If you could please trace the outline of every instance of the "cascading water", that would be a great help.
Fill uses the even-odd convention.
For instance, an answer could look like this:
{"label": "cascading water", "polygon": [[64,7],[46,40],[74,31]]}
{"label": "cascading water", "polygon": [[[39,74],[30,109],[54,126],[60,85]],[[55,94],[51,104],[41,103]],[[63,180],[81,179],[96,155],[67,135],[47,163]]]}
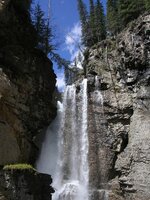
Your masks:
{"label": "cascading water", "polygon": [[[63,103],[58,102],[58,110],[57,117],[51,125],[48,130],[42,147],[42,151],[39,159],[37,163],[37,167],[38,171],[52,175],[53,181],[53,185],[55,192],[52,198],[54,200],[91,200],[89,199],[98,200],[109,200],[109,190],[107,190],[107,187],[97,187],[95,184],[93,176],[99,185],[100,180],[103,186],[107,181],[107,175],[106,170],[102,167],[101,169],[101,161],[96,156],[100,155],[100,151],[98,151],[94,144],[98,141],[105,131],[105,118],[103,110],[103,97],[99,88],[100,84],[99,77],[95,75],[95,90],[89,93],[89,98],[90,104],[88,104],[87,85],[87,79],[84,79],[82,82],[68,86],[66,88],[63,97]],[[95,170],[99,173],[96,178]],[[89,186],[89,181],[94,185]],[[98,152],[94,155],[93,152]],[[94,160],[95,165],[92,164]],[[87,134],[89,129],[89,135]],[[90,169],[89,166],[93,166]]]}
{"label": "cascading water", "polygon": [[59,148],[58,165],[54,179],[54,186],[57,190],[53,198],[55,200],[84,200],[84,199],[88,200],[88,179],[89,181],[88,174],[88,145],[87,122],[87,81],[88,80],[84,79],[80,86],[81,87],[79,95],[78,106],[76,99],[76,89],[75,85],[67,86],[64,96],[64,103],[63,101],[64,108],[60,131],[59,132]]}
{"label": "cascading water", "polygon": [[42,145],[42,149],[40,155],[40,156],[37,162],[37,166],[36,166],[38,171],[42,173],[51,174],[53,177],[55,173],[55,167],[57,163],[56,162],[56,158],[58,154],[58,152],[56,148],[57,145],[60,123],[63,113],[63,105],[62,103],[58,101],[57,104],[57,116],[50,126],[49,127],[46,133],[46,136],[44,141]]}
{"label": "cascading water", "polygon": [[93,96],[94,101],[99,104],[101,104],[102,107],[103,105],[103,97],[100,90],[99,85],[100,85],[98,76],[95,76],[95,90]]}
{"label": "cascading water", "polygon": [[[87,87],[87,79],[85,79],[79,84],[80,90],[76,91],[76,85],[67,86],[64,93],[63,102],[63,107],[59,102],[58,105],[59,108],[56,120],[52,124],[47,134],[45,142],[43,146],[40,158],[37,164],[37,169],[41,172],[49,173],[53,175],[53,186],[57,192],[54,193],[53,200],[88,200],[89,167],[88,166],[88,144],[87,121]],[[54,152],[49,146],[56,146],[56,140],[52,145],[50,141],[53,134],[57,134],[58,147],[58,151]],[[57,165],[53,160],[53,152],[55,156],[57,153]],[[52,173],[52,166],[55,171],[56,172]],[[54,131],[54,127],[56,128]]]}

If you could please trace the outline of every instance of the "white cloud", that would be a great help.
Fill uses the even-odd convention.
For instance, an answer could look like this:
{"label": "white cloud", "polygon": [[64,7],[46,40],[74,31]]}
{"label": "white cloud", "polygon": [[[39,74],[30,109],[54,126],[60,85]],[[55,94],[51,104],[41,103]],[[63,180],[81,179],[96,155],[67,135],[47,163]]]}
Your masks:
{"label": "white cloud", "polygon": [[57,73],[57,84],[56,84],[59,90],[59,91],[63,91],[65,87],[65,81],[64,74],[62,71],[61,73]]}
{"label": "white cloud", "polygon": [[71,56],[71,60],[73,61],[76,56],[77,55],[79,51],[79,47],[81,44],[81,28],[80,23],[76,23],[72,28],[67,34],[65,40],[66,47],[69,52]]}

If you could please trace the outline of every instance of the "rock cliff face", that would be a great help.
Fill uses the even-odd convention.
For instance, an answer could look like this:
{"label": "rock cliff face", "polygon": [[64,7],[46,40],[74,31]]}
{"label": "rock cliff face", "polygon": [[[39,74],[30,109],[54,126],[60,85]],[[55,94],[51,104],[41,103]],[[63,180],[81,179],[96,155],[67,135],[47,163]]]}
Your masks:
{"label": "rock cliff face", "polygon": [[[55,91],[56,77],[53,70],[51,61],[47,58],[45,54],[36,48],[36,34],[31,22],[30,16],[28,9],[30,4],[29,0],[24,1],[12,0],[0,1],[0,166],[3,166],[7,164],[18,163],[30,163],[34,165],[35,161],[37,158],[38,148],[35,142],[36,137],[45,129],[54,118],[56,114],[56,108],[53,102],[53,92]],[[12,186],[11,191],[16,183],[17,184],[17,179],[22,180],[17,173],[17,177]],[[0,192],[3,185],[2,176],[0,177]],[[26,197],[19,198],[20,197],[12,197],[7,199],[25,199]],[[8,184],[9,180],[5,179],[4,184]],[[27,174],[20,174],[24,179]],[[33,196],[29,199],[39,199]],[[39,179],[39,187],[41,186],[40,179]],[[34,177],[32,173],[31,180]],[[24,187],[25,191],[27,186]],[[2,171],[0,172],[4,175]],[[37,184],[35,180],[35,184]],[[28,199],[27,195],[26,199]]]}
{"label": "rock cliff face", "polygon": [[54,191],[52,187],[50,185],[52,182],[51,176],[50,175],[40,174],[36,172],[27,170],[22,171],[14,170],[10,171],[8,170],[0,174],[0,184],[2,188],[0,194],[0,199],[3,200],[49,200],[51,199],[51,195]]}
{"label": "rock cliff face", "polygon": [[[8,5],[0,14],[1,25],[0,34],[4,36],[0,41],[2,46],[0,50],[0,131],[0,147],[0,165],[4,165],[8,163],[19,162],[27,162],[34,163],[37,150],[37,148],[34,143],[34,139],[44,128],[48,126],[56,114],[56,109],[53,103],[53,93],[55,89],[56,80],[56,76],[53,71],[52,62],[39,50],[35,49],[35,41],[31,42],[31,38],[26,35],[27,31],[35,32],[32,26],[25,6],[21,7],[21,2],[18,7],[17,1],[13,0]],[[11,31],[12,22],[11,15],[14,15],[14,19],[16,19],[18,23],[18,27]],[[14,36],[20,32],[27,42],[26,44]],[[20,19],[18,12],[24,10],[24,20]],[[4,44],[2,40],[7,40]],[[10,36],[7,32],[11,32]],[[8,147],[6,151],[6,146]]]}
{"label": "rock cliff face", "polygon": [[[129,24],[129,26],[119,35],[115,38],[110,38],[87,50],[85,54],[85,66],[88,68],[87,73],[89,89],[89,141],[90,145],[89,154],[90,176],[90,188],[92,196],[92,199],[97,200],[109,199],[110,200],[150,200],[150,124],[150,14],[145,14],[135,21]],[[93,97],[94,97],[95,84],[98,78],[98,86],[103,98],[103,105],[98,105]]]}
{"label": "rock cliff face", "polygon": [[[0,158],[0,165],[4,165],[9,163],[20,162],[27,162],[34,163],[37,150],[38,150],[34,143],[34,137],[41,132],[44,128],[48,126],[51,121],[55,116],[56,110],[52,102],[52,98],[53,92],[55,88],[55,75],[52,69],[52,63],[43,55],[39,51],[39,55],[35,55],[31,57],[33,64],[24,64],[24,66],[21,66],[21,70],[14,71],[14,72],[5,65],[1,65],[0,80],[0,96],[1,94],[0,103],[0,138]],[[26,62],[24,59],[22,62]]]}

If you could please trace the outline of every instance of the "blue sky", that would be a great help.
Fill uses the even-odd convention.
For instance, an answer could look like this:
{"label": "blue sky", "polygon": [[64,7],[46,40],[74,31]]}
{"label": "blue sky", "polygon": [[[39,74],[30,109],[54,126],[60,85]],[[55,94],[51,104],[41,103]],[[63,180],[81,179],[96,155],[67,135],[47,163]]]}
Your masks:
{"label": "blue sky", "polygon": [[[76,44],[75,46],[74,41],[78,42],[80,40],[81,30],[80,31],[79,17],[77,7],[77,0],[51,0],[51,11],[52,23],[56,32],[57,38],[58,43],[60,43],[60,46],[58,48],[58,53],[64,58],[69,60],[73,59],[77,51]],[[58,80],[58,84],[59,88],[64,87],[63,74],[63,70],[58,70],[56,64],[54,64],[54,68],[56,75],[57,73]],[[47,13],[48,9],[48,0],[35,0],[35,3],[39,2],[44,12]],[[106,0],[102,0],[105,9],[106,1]],[[88,5],[89,0],[84,0],[84,2]]]}

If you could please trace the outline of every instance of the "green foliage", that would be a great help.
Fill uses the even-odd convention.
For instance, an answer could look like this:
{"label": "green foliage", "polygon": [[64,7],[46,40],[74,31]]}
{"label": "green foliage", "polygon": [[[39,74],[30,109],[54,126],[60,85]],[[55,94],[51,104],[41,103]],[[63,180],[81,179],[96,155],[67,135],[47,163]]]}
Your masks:
{"label": "green foliage", "polygon": [[41,9],[40,5],[38,4],[37,4],[34,11],[33,16],[33,23],[37,33],[38,47],[39,48],[47,55],[55,48],[53,44],[52,43],[53,37],[54,37],[52,33],[52,28],[51,30],[49,19],[47,19],[44,17],[44,13]]}
{"label": "green foliage", "polygon": [[47,56],[49,56],[52,61],[56,62],[59,67],[62,67],[67,68],[69,64],[70,63],[63,58],[61,58],[61,56],[55,52],[56,48],[56,44],[54,44],[54,39],[55,37],[53,33],[52,32],[52,28],[50,25],[50,21],[49,17],[47,18],[46,19],[44,13],[42,10],[39,4],[37,4],[33,13],[33,24],[36,30],[37,36],[37,48],[41,49]]}
{"label": "green foliage", "polygon": [[102,4],[99,0],[97,0],[97,2],[95,6],[95,22],[96,38],[96,42],[99,42],[105,39],[106,37],[106,30],[105,21],[104,10]]}
{"label": "green foliage", "polygon": [[119,22],[118,11],[117,4],[117,0],[107,0],[107,28],[110,33],[114,35],[115,34],[118,32],[119,28]]}
{"label": "green foliage", "polygon": [[88,19],[89,23],[88,21],[89,25],[88,38],[88,46],[92,46],[95,42],[94,40],[96,36],[96,32],[95,21],[95,8],[93,0],[90,0],[90,8],[89,21]]}
{"label": "green foliage", "polygon": [[115,35],[116,34],[123,29],[124,29],[129,22],[135,19],[140,15],[144,13],[147,9],[148,12],[150,9],[150,1],[148,0],[111,0],[107,0],[107,27],[109,32]]}
{"label": "green foliage", "polygon": [[88,13],[86,9],[86,7],[82,0],[78,0],[78,8],[80,17],[82,32],[82,41],[85,46],[90,47],[102,40],[105,39],[106,35],[105,19],[103,7],[100,1],[98,0],[97,0],[96,5],[93,0],[90,0],[90,12]]}
{"label": "green foliage", "polygon": [[23,163],[21,164],[15,164],[5,165],[3,168],[3,170],[29,170],[36,171],[35,167],[34,169],[32,165]]}
{"label": "green foliage", "polygon": [[66,70],[70,64],[70,61],[67,60],[63,58],[58,54],[53,51],[51,53],[50,51],[50,56],[53,61],[56,62],[59,68],[64,67]]}
{"label": "green foliage", "polygon": [[131,21],[135,19],[141,14],[145,11],[145,6],[143,0],[129,0],[123,1],[125,0],[119,0],[118,5],[118,14],[120,21],[120,26],[122,30],[130,21]]}
{"label": "green foliage", "polygon": [[82,43],[86,45],[85,46],[89,45],[87,43],[88,38],[87,40],[89,33],[89,28],[88,19],[88,15],[86,7],[82,0],[78,0],[78,9],[80,18],[82,33]]}
{"label": "green foliage", "polygon": [[147,11],[150,11],[150,0],[145,0],[145,7]]}

